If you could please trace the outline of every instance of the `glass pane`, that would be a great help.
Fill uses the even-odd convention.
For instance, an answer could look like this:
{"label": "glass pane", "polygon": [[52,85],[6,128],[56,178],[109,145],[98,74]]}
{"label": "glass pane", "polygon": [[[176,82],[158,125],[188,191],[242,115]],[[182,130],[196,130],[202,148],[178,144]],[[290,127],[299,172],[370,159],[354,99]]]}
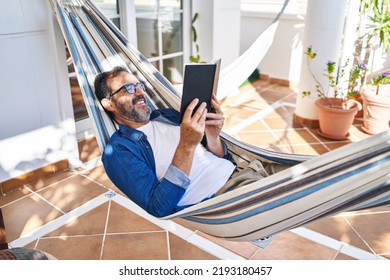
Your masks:
{"label": "glass pane", "polygon": [[177,13],[173,14],[171,13],[169,14],[160,14],[160,20],[162,36],[163,50],[162,50],[164,55],[183,51],[182,40],[183,42],[182,33],[182,19],[181,21],[182,13]]}
{"label": "glass pane", "polygon": [[121,25],[120,27],[120,18],[113,18],[111,19],[114,24],[120,29]]}
{"label": "glass pane", "polygon": [[149,58],[159,56],[159,51],[158,42],[159,44],[158,35],[158,21],[155,13],[154,16],[149,16],[137,17],[136,21],[137,27],[138,50],[146,57]]}
{"label": "glass pane", "polygon": [[120,29],[119,9],[119,7],[117,1],[118,0],[93,0],[98,7],[100,8],[104,15],[105,15],[112,20],[115,25]]}
{"label": "glass pane", "polygon": [[163,7],[168,7],[176,9],[180,9],[181,7],[181,1],[179,0],[160,0],[159,3],[160,1],[160,6]]}
{"label": "glass pane", "polygon": [[136,12],[152,12],[163,9],[163,10],[168,9],[172,11],[173,10],[179,10],[181,7],[181,1],[179,0],[135,0],[134,3],[136,8]]}
{"label": "glass pane", "polygon": [[173,84],[181,84],[183,81],[183,56],[173,57],[175,58],[164,59],[163,62],[163,75]]}
{"label": "glass pane", "polygon": [[157,11],[157,1],[159,0],[134,0],[135,10],[136,8],[136,13],[153,12]]}
{"label": "glass pane", "polygon": [[118,9],[117,0],[93,0],[93,1],[102,11],[105,15],[111,18],[112,17],[117,17],[119,12]]}
{"label": "glass pane", "polygon": [[161,71],[160,66],[160,61],[158,60],[156,61],[151,62],[151,63],[157,70]]}

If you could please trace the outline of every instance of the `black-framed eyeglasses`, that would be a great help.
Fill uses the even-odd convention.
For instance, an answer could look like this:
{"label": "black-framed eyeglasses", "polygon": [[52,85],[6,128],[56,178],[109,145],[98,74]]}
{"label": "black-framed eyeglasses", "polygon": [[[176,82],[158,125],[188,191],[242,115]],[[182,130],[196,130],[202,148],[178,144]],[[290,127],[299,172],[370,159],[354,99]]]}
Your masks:
{"label": "black-framed eyeglasses", "polygon": [[121,87],[117,90],[111,94],[110,93],[110,98],[114,95],[119,92],[123,89],[125,89],[129,94],[133,94],[135,93],[137,88],[142,90],[145,91],[145,87],[143,83],[138,82],[134,84],[131,83],[127,84],[126,84]]}

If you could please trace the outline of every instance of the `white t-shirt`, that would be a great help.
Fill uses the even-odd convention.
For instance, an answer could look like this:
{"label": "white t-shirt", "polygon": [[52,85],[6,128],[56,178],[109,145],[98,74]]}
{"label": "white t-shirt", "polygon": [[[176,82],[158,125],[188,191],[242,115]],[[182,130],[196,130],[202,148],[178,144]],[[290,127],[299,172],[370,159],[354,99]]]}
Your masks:
{"label": "white t-shirt", "polygon": [[[231,175],[235,168],[232,162],[218,157],[206,150],[204,146],[199,144],[195,151],[194,159],[189,177],[191,182],[178,204],[180,206],[195,204],[213,195],[224,185]],[[145,133],[152,148],[155,159],[156,167],[156,173],[159,180],[163,178],[167,170],[171,163],[180,138],[180,127],[157,121],[150,121],[149,123],[137,129]]]}

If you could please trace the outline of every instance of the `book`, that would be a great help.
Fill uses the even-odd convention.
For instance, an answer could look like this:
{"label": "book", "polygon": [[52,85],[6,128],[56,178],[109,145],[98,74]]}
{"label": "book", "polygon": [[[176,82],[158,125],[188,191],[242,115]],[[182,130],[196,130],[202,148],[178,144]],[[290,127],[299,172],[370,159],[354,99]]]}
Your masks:
{"label": "book", "polygon": [[180,111],[180,122],[181,122],[185,111],[190,102],[196,98],[198,98],[199,102],[197,106],[193,112],[195,112],[200,104],[205,101],[207,105],[206,107],[208,112],[212,111],[211,101],[212,95],[217,93],[221,59],[219,59],[210,63],[195,63],[185,64],[183,85],[181,106]]}

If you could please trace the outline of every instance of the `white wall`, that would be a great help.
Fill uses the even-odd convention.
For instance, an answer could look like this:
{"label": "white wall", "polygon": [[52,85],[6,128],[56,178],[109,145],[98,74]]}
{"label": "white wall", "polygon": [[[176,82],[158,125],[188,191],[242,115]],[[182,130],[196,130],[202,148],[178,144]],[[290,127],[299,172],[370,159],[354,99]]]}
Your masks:
{"label": "white wall", "polygon": [[[305,9],[300,8],[298,1],[290,0],[286,10],[281,19],[272,45],[266,56],[259,65],[260,72],[276,78],[285,79],[295,83],[300,82],[301,63],[304,49],[302,45],[305,25]],[[244,52],[270,23],[276,16],[282,5],[276,5],[270,9],[262,5],[241,5],[241,27],[240,54]],[[390,67],[390,55],[385,53],[381,50],[377,49],[374,54],[375,58],[373,63],[369,66],[373,72]],[[350,42],[353,34],[349,34],[344,38]],[[346,50],[347,56],[351,55],[351,49]],[[351,27],[347,32],[351,32],[355,27]]]}
{"label": "white wall", "polygon": [[[259,71],[272,77],[288,80],[294,82],[298,82],[302,55],[302,43],[304,28],[304,16],[297,13],[293,13],[289,11],[285,11],[280,21],[271,47],[259,66]],[[269,25],[276,16],[279,10],[268,11],[250,10],[243,7],[241,13],[241,34],[240,53],[244,52]]]}
{"label": "white wall", "polygon": [[0,115],[0,182],[62,159],[69,158],[71,162],[77,161],[77,144],[75,136],[75,129],[69,83],[67,76],[66,61],[64,42],[62,38],[58,36],[60,32],[51,17],[51,8],[47,0],[0,0],[0,96],[2,107]]}
{"label": "white wall", "polygon": [[198,36],[198,40],[200,48],[200,52],[201,60],[208,62],[218,58],[222,58],[222,68],[230,63],[240,55],[240,23],[241,19],[240,0],[196,0],[192,2],[192,14],[199,13],[199,17],[195,24]]}

